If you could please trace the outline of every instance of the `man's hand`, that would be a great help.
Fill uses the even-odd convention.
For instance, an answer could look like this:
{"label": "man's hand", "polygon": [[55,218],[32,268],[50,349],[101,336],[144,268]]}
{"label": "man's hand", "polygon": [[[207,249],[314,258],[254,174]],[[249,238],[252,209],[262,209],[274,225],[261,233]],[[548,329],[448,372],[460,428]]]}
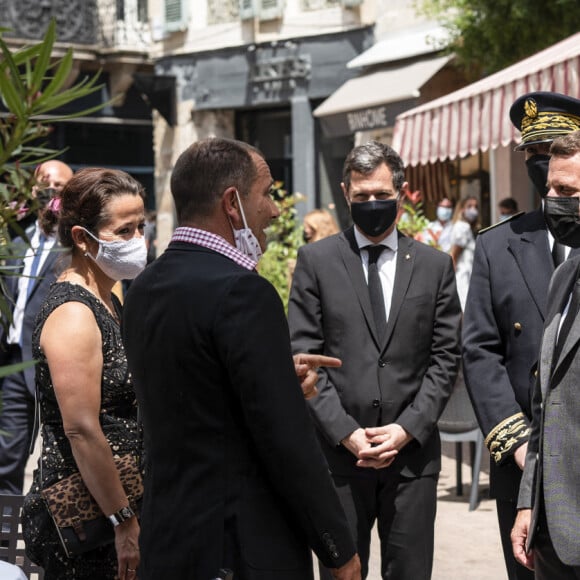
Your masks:
{"label": "man's hand", "polygon": [[371,444],[367,438],[364,429],[359,427],[349,435],[342,440],[341,439],[341,444],[347,449],[358,459],[361,451],[365,449],[370,449]]}
{"label": "man's hand", "polygon": [[305,399],[309,399],[317,395],[317,391],[316,386],[318,379],[317,369],[322,366],[329,367],[339,367],[343,364],[340,359],[321,355],[309,354],[297,354],[293,356],[295,371],[300,381],[301,386]]}
{"label": "man's hand", "polygon": [[370,442],[370,447],[360,451],[357,466],[362,467],[370,467],[376,469],[387,467],[393,462],[399,450],[412,440],[412,436],[402,427],[395,423],[382,426],[365,429],[365,437]]}
{"label": "man's hand", "polygon": [[517,448],[514,454],[514,459],[518,467],[523,471],[525,466],[525,461],[527,453],[528,443],[526,443]]}
{"label": "man's hand", "polygon": [[533,550],[526,554],[526,541],[529,535],[530,530],[529,530],[531,519],[531,509],[524,509],[519,510],[511,533],[511,540],[514,557],[519,563],[531,570],[534,570],[534,561]]}
{"label": "man's hand", "polygon": [[341,567],[330,570],[332,574],[333,578],[340,580],[361,580],[361,567],[360,560],[358,554],[355,554],[348,562]]}

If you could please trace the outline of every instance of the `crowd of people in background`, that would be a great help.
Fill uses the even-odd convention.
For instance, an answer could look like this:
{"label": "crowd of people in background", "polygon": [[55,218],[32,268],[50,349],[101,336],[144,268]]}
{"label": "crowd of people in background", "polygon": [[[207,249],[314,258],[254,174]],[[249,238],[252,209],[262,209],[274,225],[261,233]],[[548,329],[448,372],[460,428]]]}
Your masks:
{"label": "crowd of people in background", "polygon": [[[353,148],[345,159],[340,186],[353,223],[342,231],[330,211],[318,208],[303,217],[304,242],[292,271],[288,316],[274,288],[256,270],[267,243],[267,228],[281,213],[271,195],[273,180],[265,156],[247,143],[223,138],[204,139],[188,147],[176,162],[170,182],[178,223],[167,250],[157,255],[154,212],[146,212],[142,185],[119,170],[90,168],[74,171],[58,160],[38,166],[33,194],[40,208],[11,246],[15,255],[3,265],[3,286],[12,306],[10,321],[0,329],[2,365],[37,359],[37,365],[3,378],[0,420],[0,493],[22,494],[27,453],[40,426],[42,452],[21,512],[27,555],[44,569],[46,580],[195,578],[201,580],[313,580],[312,551],[318,559],[320,579],[360,580],[368,575],[372,527],[378,525],[383,580],[429,580],[432,573],[437,482],[442,460],[437,423],[454,388],[467,387],[490,454],[491,480],[509,580],[580,579],[580,507],[575,453],[580,435],[577,377],[580,355],[580,200],[580,101],[561,94],[535,92],[520,96],[509,109],[530,178],[542,201],[541,208],[524,214],[511,196],[498,202],[499,222],[481,230],[479,197],[436,198],[434,219],[415,237],[403,235],[397,226],[414,220],[423,196],[406,182],[404,160],[390,146],[373,140]],[[45,503],[48,488],[77,474],[113,529],[109,540],[71,552]],[[126,491],[119,460],[130,457],[145,488],[137,499]],[[77,515],[71,524],[82,544],[87,533]],[[114,291],[122,283],[123,305]]]}

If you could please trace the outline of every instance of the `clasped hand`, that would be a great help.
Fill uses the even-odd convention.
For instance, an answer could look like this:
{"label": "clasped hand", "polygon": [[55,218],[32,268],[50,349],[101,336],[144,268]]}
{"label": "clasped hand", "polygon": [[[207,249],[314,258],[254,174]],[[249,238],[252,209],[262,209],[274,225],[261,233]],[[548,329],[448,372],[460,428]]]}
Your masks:
{"label": "clasped hand", "polygon": [[387,467],[391,465],[399,451],[412,439],[411,435],[402,427],[396,423],[392,423],[387,425],[371,428],[358,428],[341,442],[357,459],[356,465],[359,467],[379,469]]}

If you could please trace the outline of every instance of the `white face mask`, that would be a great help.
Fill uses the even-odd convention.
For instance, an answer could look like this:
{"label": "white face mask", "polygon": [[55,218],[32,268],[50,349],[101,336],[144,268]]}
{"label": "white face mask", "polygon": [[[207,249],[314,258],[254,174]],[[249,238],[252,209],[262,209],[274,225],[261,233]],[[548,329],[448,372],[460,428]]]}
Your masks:
{"label": "white face mask", "polygon": [[236,248],[255,262],[258,262],[263,253],[258,240],[250,228],[248,227],[244,212],[238,192],[236,191],[236,195],[239,205],[244,227],[243,229],[235,229],[232,224],[232,229],[234,237]]}
{"label": "white face mask", "polygon": [[452,208],[443,206],[438,206],[436,211],[437,217],[438,220],[442,222],[446,222],[450,220],[452,216],[453,210]]}
{"label": "white face mask", "polygon": [[476,221],[478,217],[478,209],[471,207],[470,208],[466,208],[463,213],[465,218],[468,222],[472,223]]}
{"label": "white face mask", "polygon": [[99,244],[99,249],[96,257],[94,257],[87,251],[85,255],[89,256],[108,277],[116,281],[134,279],[145,268],[147,260],[147,250],[144,237],[134,237],[128,240],[105,241],[97,238],[90,232],[84,228],[81,228],[88,234]]}

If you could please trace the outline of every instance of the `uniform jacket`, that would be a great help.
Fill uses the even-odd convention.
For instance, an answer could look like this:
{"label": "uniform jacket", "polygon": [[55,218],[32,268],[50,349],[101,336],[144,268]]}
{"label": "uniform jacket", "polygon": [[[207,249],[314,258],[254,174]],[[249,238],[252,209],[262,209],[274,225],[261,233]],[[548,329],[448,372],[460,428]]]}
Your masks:
{"label": "uniform jacket", "polygon": [[[314,431],[292,363],[288,328],[281,302],[274,288],[265,279],[212,250],[183,242],[175,242],[132,283],[124,304],[123,333],[144,426],[147,467],[141,521],[141,564],[139,577],[145,580],[188,578],[207,580],[216,577],[220,568],[230,564],[237,580],[272,578],[299,580],[312,578],[311,547],[327,567],[340,567],[355,554],[354,544]],[[253,572],[246,575],[235,567],[238,555]]]}
{"label": "uniform jacket", "polygon": [[542,497],[551,539],[558,557],[567,565],[580,567],[580,464],[578,460],[578,450],[580,446],[580,401],[578,395],[578,386],[580,382],[580,316],[577,317],[557,357],[554,351],[563,311],[567,303],[573,286],[580,274],[580,257],[568,260],[557,269],[551,282],[548,298],[549,307],[542,339],[539,365],[532,406],[532,423],[525,468],[521,484],[518,507],[523,508],[533,507],[530,543],[537,525],[542,502]]}
{"label": "uniform jacket", "polygon": [[339,443],[358,427],[377,426],[397,422],[415,438],[398,455],[392,467],[408,477],[438,473],[440,469],[440,442],[436,424],[454,385],[460,354],[459,342],[461,315],[452,262],[448,255],[399,234],[395,280],[386,334],[380,342],[376,330],[359,250],[351,227],[344,232],[300,248],[289,303],[289,320],[294,351],[317,353],[342,358],[342,368],[320,369],[319,395],[308,402],[321,436],[332,473],[349,476],[366,472],[355,465],[355,457]]}
{"label": "uniform jacket", "polygon": [[494,497],[516,501],[521,472],[513,460],[513,452],[528,439],[535,364],[537,360],[546,309],[549,281],[554,270],[544,218],[540,209],[513,219],[479,235],[477,239],[472,273],[463,324],[463,363],[466,382],[480,426],[491,454],[491,486]]}

